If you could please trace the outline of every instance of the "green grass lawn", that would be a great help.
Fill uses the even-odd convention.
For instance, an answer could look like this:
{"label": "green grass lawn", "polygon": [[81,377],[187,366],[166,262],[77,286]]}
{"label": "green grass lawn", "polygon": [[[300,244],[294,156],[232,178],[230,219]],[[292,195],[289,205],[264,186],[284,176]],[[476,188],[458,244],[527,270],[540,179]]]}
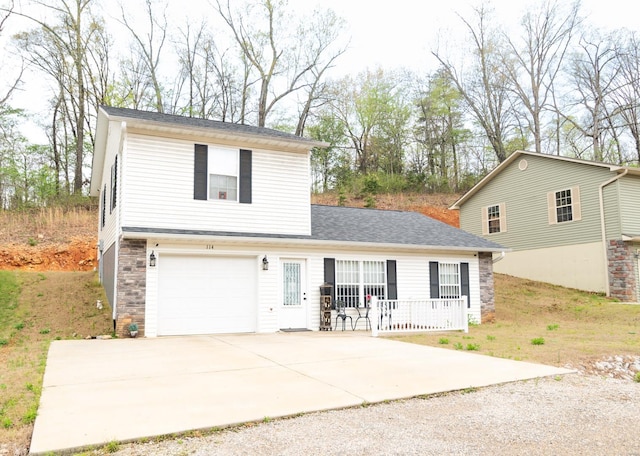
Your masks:
{"label": "green grass lawn", "polygon": [[96,299],[104,299],[103,291],[93,272],[55,272],[40,273],[0,271],[0,442],[11,442],[27,447],[29,442],[38,407],[49,344],[56,339],[71,339],[110,333],[112,327],[110,310],[107,305],[100,311],[96,306]]}
{"label": "green grass lawn", "polygon": [[559,366],[592,362],[610,355],[640,355],[640,306],[619,304],[599,294],[589,293],[503,275],[495,274],[496,304],[496,322],[470,326],[468,334],[459,332],[441,333],[426,333],[393,337],[399,340],[453,349],[473,351],[487,355]]}

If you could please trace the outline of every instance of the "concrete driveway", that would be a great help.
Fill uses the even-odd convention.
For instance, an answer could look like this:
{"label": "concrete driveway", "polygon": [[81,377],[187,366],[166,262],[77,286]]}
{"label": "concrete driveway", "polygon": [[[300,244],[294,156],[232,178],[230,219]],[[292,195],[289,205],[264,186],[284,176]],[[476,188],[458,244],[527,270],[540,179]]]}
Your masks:
{"label": "concrete driveway", "polygon": [[81,341],[53,341],[49,351],[41,399],[31,444],[31,454],[82,448],[87,446],[200,429],[357,405],[534,378],[569,373],[564,369],[376,338],[364,332],[296,333],[203,336]]}

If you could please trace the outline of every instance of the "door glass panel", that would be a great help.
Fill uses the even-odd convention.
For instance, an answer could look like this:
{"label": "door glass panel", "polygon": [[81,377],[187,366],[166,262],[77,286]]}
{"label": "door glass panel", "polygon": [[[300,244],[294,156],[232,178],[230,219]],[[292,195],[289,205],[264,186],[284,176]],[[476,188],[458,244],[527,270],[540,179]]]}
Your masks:
{"label": "door glass panel", "polygon": [[284,306],[301,305],[301,281],[300,279],[301,267],[300,263],[285,263],[283,265],[283,301]]}

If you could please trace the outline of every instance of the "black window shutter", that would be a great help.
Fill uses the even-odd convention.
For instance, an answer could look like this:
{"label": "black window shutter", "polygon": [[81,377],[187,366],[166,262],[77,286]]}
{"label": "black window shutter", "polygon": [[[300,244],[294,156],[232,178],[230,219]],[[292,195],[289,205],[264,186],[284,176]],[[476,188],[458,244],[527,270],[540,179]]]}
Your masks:
{"label": "black window shutter", "polygon": [[104,228],[106,221],[106,203],[107,205],[106,196],[106,184],[105,184],[102,192],[101,209],[101,227]]}
{"label": "black window shutter", "polygon": [[470,309],[470,294],[469,271],[469,263],[463,262],[460,265],[461,289],[461,295],[467,297],[467,305]]}
{"label": "black window shutter", "polygon": [[430,297],[433,299],[439,299],[439,267],[438,262],[429,262],[430,288]]}
{"label": "black window shutter", "polygon": [[207,200],[208,192],[207,186],[208,176],[208,145],[195,144],[194,153],[194,199],[199,200]]}
{"label": "black window shutter", "polygon": [[325,283],[332,285],[331,291],[331,295],[332,303],[334,303],[335,299],[335,258],[324,258],[324,279]]}
{"label": "black window shutter", "polygon": [[110,184],[109,188],[111,193],[110,192],[109,205],[109,214],[113,213],[112,212],[113,206],[113,188],[114,180],[113,165],[110,169]]}
{"label": "black window shutter", "polygon": [[113,167],[112,188],[112,196],[111,207],[112,211],[116,206],[117,202],[117,188],[118,166],[118,157],[116,154]]}
{"label": "black window shutter", "polygon": [[240,152],[239,175],[239,202],[250,204],[252,203],[252,150],[245,150],[241,149]]}
{"label": "black window shutter", "polygon": [[387,260],[387,299],[394,300],[398,299],[397,296],[397,287],[396,264],[396,260]]}

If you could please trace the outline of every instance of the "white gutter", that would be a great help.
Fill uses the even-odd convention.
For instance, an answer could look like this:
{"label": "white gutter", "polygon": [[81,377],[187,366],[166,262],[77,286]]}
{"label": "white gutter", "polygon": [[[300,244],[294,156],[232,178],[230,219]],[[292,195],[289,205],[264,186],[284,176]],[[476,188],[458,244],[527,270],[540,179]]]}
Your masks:
{"label": "white gutter", "polygon": [[610,295],[610,287],[608,265],[608,254],[606,234],[606,229],[604,207],[603,188],[625,176],[628,173],[629,169],[625,168],[623,172],[619,174],[599,185],[599,196],[601,231],[601,235],[604,257],[604,270],[606,274],[605,283],[605,293],[608,298]]}
{"label": "white gutter", "polygon": [[500,256],[498,258],[492,259],[492,263],[494,264],[502,260],[506,255],[505,251],[501,251],[500,254]]}

